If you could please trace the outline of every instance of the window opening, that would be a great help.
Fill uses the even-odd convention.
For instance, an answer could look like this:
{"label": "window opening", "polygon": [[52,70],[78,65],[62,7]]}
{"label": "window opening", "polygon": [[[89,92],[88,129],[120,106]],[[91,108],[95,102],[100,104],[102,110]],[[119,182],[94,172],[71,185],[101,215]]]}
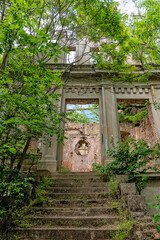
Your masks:
{"label": "window opening", "polygon": [[98,123],[99,121],[99,105],[95,103],[96,104],[68,104],[66,105],[66,109],[67,117],[68,117],[70,121],[80,123],[94,123],[92,122]]}
{"label": "window opening", "polygon": [[66,54],[66,63],[69,64],[74,62],[76,57],[76,47],[69,47],[69,53]]}

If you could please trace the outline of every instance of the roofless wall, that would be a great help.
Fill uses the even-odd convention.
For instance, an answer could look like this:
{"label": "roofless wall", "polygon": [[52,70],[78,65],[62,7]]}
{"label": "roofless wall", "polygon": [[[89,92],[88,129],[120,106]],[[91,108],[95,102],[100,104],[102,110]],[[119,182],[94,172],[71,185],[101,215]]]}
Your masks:
{"label": "roofless wall", "polygon": [[[67,101],[75,102],[75,104],[82,101],[91,102],[98,101],[99,105],[99,113],[100,135],[101,163],[104,164],[111,161],[113,159],[108,158],[106,154],[106,150],[111,149],[112,145],[111,140],[116,142],[120,135],[120,125],[118,115],[118,106],[119,102],[123,102],[131,104],[143,104],[147,99],[150,106],[150,114],[152,114],[149,121],[150,121],[153,129],[151,129],[154,133],[156,139],[160,144],[160,110],[156,110],[154,107],[153,102],[160,102],[160,83],[159,79],[153,79],[146,83],[140,83],[136,82],[131,84],[124,82],[112,82],[108,74],[105,70],[98,69],[89,65],[74,65],[66,69],[66,64],[50,64],[46,65],[51,69],[64,71],[63,78],[65,83],[63,89],[59,89],[59,93],[61,94],[61,101],[59,102],[61,111],[65,111]],[[56,142],[56,135],[52,137],[48,136],[45,141],[42,148],[42,158],[38,164],[38,170],[46,170],[53,172],[60,170],[63,160],[63,145]]]}

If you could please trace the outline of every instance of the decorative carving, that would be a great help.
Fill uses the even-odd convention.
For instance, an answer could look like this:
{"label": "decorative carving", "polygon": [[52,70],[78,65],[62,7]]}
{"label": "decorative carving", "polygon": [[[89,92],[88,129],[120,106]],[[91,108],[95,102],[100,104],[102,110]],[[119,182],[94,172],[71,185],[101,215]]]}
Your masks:
{"label": "decorative carving", "polygon": [[86,155],[89,153],[90,145],[89,141],[88,143],[85,139],[83,140],[78,141],[78,142],[75,147],[75,151],[77,155],[85,156]]}
{"label": "decorative carving", "polygon": [[76,93],[78,95],[82,95],[86,93],[98,93],[102,90],[101,89],[100,87],[66,87],[65,90],[66,93]]}
{"label": "decorative carving", "polygon": [[114,90],[116,94],[149,94],[149,88],[137,87],[124,87],[126,88],[122,87],[115,87]]}

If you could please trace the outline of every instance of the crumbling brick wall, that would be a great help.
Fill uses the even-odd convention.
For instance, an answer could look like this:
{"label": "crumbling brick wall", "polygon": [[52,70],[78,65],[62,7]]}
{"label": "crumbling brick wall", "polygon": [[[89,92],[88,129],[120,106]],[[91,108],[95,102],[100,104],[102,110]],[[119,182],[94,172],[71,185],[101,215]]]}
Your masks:
{"label": "crumbling brick wall", "polygon": [[[125,140],[125,134],[127,138],[128,137],[132,137],[136,139],[142,139],[146,140],[149,144],[151,146],[153,146],[156,142],[157,144],[158,138],[156,132],[155,126],[151,109],[151,105],[148,105],[148,116],[140,121],[138,126],[130,122],[121,122],[120,125],[120,131],[124,138],[123,140]],[[127,134],[128,132],[128,135]]]}
{"label": "crumbling brick wall", "polygon": [[68,168],[72,171],[78,172],[85,171],[83,172],[92,171],[92,166],[94,163],[99,164],[101,163],[101,159],[100,138],[100,128],[99,123],[79,123],[67,122],[65,128],[65,135],[68,139],[64,139],[63,156],[63,166],[67,167]]}

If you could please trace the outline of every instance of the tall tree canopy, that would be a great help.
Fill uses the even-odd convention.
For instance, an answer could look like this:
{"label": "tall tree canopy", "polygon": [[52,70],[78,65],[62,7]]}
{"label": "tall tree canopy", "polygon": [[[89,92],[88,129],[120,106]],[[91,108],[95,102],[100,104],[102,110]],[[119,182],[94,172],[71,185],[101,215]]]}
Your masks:
{"label": "tall tree canopy", "polygon": [[[112,73],[112,79],[116,81],[118,80],[133,81],[147,81],[151,75],[158,76],[160,75],[157,68],[160,63],[160,0],[136,0],[132,2],[136,4],[138,10],[138,14],[133,13],[129,18],[126,14],[125,25],[123,30],[120,34],[118,39],[106,42],[101,45],[101,54],[95,53],[95,58],[98,63],[98,66],[108,69],[108,73]],[[128,60],[133,60],[134,64],[133,64]],[[142,74],[137,74],[139,70]]]}
{"label": "tall tree canopy", "polygon": [[87,41],[93,41],[98,42],[102,37],[115,39],[117,41],[125,37],[124,25],[124,21],[122,16],[117,9],[117,3],[111,0],[100,1],[84,0],[83,1],[63,0],[5,0],[0,2],[0,52],[1,56],[0,71],[0,95],[1,109],[0,130],[1,138],[0,142],[1,160],[1,167],[4,168],[6,163],[12,168],[18,159],[17,169],[20,169],[30,144],[32,138],[36,139],[45,132],[49,134],[57,134],[59,139],[63,140],[63,130],[60,126],[60,123],[63,119],[63,114],[59,113],[58,108],[58,102],[59,94],[55,91],[64,84],[61,79],[61,72],[51,71],[45,67],[46,62],[53,57],[56,64],[63,51],[67,53],[68,51],[67,47],[71,41],[67,37],[64,43],[62,40],[66,31],[72,36],[76,35],[75,41],[81,38],[85,35]]}

